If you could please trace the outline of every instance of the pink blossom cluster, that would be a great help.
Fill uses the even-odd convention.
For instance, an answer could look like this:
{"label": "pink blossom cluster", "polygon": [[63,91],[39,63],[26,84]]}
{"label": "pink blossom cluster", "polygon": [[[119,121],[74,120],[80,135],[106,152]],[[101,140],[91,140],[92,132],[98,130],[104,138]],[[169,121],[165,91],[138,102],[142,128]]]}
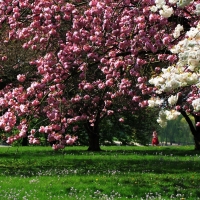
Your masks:
{"label": "pink blossom cluster", "polygon": [[15,116],[13,112],[6,112],[4,115],[0,116],[0,128],[7,132],[11,131],[11,129],[15,126],[17,117]]}
{"label": "pink blossom cluster", "polygon": [[27,136],[28,127],[27,122],[26,120],[22,120],[20,124],[16,127],[18,130],[18,134],[16,134],[12,136],[8,137],[6,142],[9,144],[11,144],[16,141]]}
{"label": "pink blossom cluster", "polygon": [[28,137],[29,141],[29,144],[36,144],[36,145],[40,144],[40,138],[35,138],[35,136],[34,136],[36,132],[36,130],[35,129],[31,129],[30,134]]}
{"label": "pink blossom cluster", "polygon": [[[52,147],[54,150],[57,150],[65,148],[66,145],[73,145],[76,141],[78,139],[77,135],[75,138],[74,136],[72,137],[69,135],[67,135],[61,139],[60,142],[60,143],[53,144]],[[56,140],[56,136],[52,135],[47,137],[50,139],[48,140],[54,141]],[[54,139],[54,140],[51,139],[55,138]]]}

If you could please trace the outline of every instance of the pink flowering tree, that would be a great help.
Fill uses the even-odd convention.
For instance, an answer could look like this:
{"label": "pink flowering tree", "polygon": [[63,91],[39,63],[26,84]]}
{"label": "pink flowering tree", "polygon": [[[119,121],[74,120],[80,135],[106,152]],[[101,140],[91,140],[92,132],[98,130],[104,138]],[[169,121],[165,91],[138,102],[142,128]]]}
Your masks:
{"label": "pink flowering tree", "polygon": [[[77,0],[66,2],[62,0],[7,0],[0,1],[1,53],[0,66],[2,70],[0,93],[0,107],[1,111],[0,122],[0,128],[7,132],[18,129],[18,133],[8,138],[8,143],[28,136],[30,143],[39,144],[38,133],[43,133],[48,137],[48,141],[54,143],[53,148],[58,150],[68,144],[73,144],[77,138],[69,135],[68,131],[71,127],[75,134],[81,124],[87,132],[89,140],[89,150],[100,150],[99,141],[99,126],[102,120],[117,113],[132,112],[145,108],[148,104],[147,98],[156,89],[148,86],[148,79],[154,70],[158,73],[163,64],[169,65],[177,62],[177,55],[169,51],[178,41],[183,39],[187,30],[194,26],[197,20],[194,9],[195,5],[184,7],[176,5],[177,1],[161,1],[146,0],[142,1],[130,0],[100,0],[83,1]],[[30,122],[41,118],[45,121],[39,121],[39,129],[30,127]],[[124,119],[119,117],[119,123],[123,123]],[[8,75],[7,71],[12,72],[12,76]]]}
{"label": "pink flowering tree", "polygon": [[[178,115],[182,114],[188,123],[192,134],[193,134],[195,143],[195,149],[200,151],[200,99],[199,90],[200,86],[199,82],[200,52],[200,23],[199,19],[200,9],[200,1],[174,1],[174,4],[178,7],[183,7],[183,11],[187,11],[184,17],[187,21],[189,26],[185,34],[185,29],[184,25],[177,25],[173,34],[173,39],[178,39],[182,35],[184,36],[179,42],[172,46],[171,46],[170,50],[173,55],[177,55],[177,62],[172,65],[164,67],[158,75],[151,78],[148,82],[154,86],[155,93],[149,101],[149,106],[152,107],[157,106],[161,108],[159,115],[158,122],[162,127],[167,125],[167,120],[174,120]],[[189,115],[193,117],[195,123],[193,124]],[[161,1],[156,1],[158,2],[157,7],[159,7]],[[191,25],[189,22],[191,19],[193,22]],[[175,9],[173,6],[171,8]]]}

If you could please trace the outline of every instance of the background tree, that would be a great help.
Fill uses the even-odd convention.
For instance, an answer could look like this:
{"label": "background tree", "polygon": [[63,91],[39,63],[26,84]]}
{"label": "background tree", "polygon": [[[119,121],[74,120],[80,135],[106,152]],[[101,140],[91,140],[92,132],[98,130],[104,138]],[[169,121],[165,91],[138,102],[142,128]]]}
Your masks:
{"label": "background tree", "polygon": [[160,142],[165,145],[174,145],[172,144],[185,145],[192,144],[194,143],[193,138],[190,132],[190,129],[187,122],[186,122],[184,117],[180,115],[180,116],[177,117],[177,119],[169,121],[166,127],[160,128],[158,129]]}
{"label": "background tree", "polygon": [[[123,116],[117,116],[115,115],[108,119],[104,119],[104,120],[100,126],[102,127],[100,129],[101,141],[105,142],[104,141],[106,140],[110,142],[110,144],[114,144],[114,141],[119,141],[123,145],[130,145],[136,143],[138,143],[144,145],[148,145],[150,141],[151,143],[152,134],[153,130],[157,129],[159,126],[156,122],[156,117],[158,114],[158,110],[154,109],[143,109],[141,113],[140,109],[139,111],[134,113],[135,114],[130,113],[126,113],[125,112]],[[121,122],[120,124],[118,121],[119,117]]]}

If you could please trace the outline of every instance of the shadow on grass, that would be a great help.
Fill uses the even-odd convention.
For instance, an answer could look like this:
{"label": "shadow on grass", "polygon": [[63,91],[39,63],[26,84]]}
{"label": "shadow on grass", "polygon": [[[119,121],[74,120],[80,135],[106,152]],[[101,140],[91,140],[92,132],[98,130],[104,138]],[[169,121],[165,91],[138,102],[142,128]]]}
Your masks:
{"label": "shadow on grass", "polygon": [[143,157],[139,157],[136,159],[111,158],[109,159],[105,158],[91,159],[92,158],[85,159],[77,158],[69,159],[65,158],[53,159],[47,159],[43,160],[39,159],[28,159],[30,160],[14,159],[10,160],[7,162],[0,162],[0,174],[11,175],[30,175],[35,176],[38,172],[38,171],[42,174],[50,171],[52,176],[58,174],[56,173],[61,173],[73,175],[84,175],[88,174],[101,175],[106,174],[110,175],[115,174],[138,173],[147,174],[145,173],[160,174],[181,174],[189,172],[191,173],[195,173],[199,170],[200,166],[200,161],[195,161],[192,159],[180,160],[177,158],[170,158],[162,156],[158,156],[153,158],[154,159],[149,159],[147,155]]}
{"label": "shadow on grass", "polygon": [[197,151],[189,149],[187,150],[175,149],[165,148],[167,149],[158,150],[158,149],[154,150],[150,149],[148,150],[137,150],[139,149],[131,150],[103,150],[99,152],[92,152],[85,150],[70,150],[56,151],[56,152],[51,150],[39,151],[25,151],[21,152],[17,150],[18,151],[7,151],[3,153],[0,152],[0,156],[1,160],[3,158],[8,160],[11,159],[27,159],[38,159],[49,158],[56,159],[56,157],[61,157],[66,155],[73,156],[88,156],[92,159],[99,159],[99,157],[95,158],[95,156],[133,156],[133,158],[136,156],[159,156],[157,155],[164,156],[182,157],[191,156],[195,156],[200,155],[200,151]]}
{"label": "shadow on grass", "polygon": [[28,148],[14,147],[9,149],[0,150],[0,173],[6,172],[11,175],[16,174],[16,170],[29,174],[29,170],[34,174],[39,170],[43,171],[52,169],[78,171],[75,173],[85,174],[89,171],[95,174],[102,174],[106,171],[118,171],[126,173],[127,172],[136,172],[143,173],[150,172],[159,174],[162,173],[167,173],[176,174],[185,172],[189,170],[195,172],[199,170],[200,166],[200,162],[199,151],[192,150],[192,147],[143,147],[115,147],[111,148],[107,147],[103,147],[103,151],[97,152],[88,152],[86,147],[67,148],[61,151],[52,151],[50,147]]}

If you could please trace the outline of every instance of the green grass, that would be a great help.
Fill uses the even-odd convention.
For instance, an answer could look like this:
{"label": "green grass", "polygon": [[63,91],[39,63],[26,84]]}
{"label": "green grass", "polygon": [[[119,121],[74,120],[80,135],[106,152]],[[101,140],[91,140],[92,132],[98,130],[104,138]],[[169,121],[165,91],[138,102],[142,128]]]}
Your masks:
{"label": "green grass", "polygon": [[137,199],[192,199],[190,200],[200,199],[200,179],[199,175],[200,165],[200,152],[193,150],[193,146],[148,147],[120,146],[114,147],[102,147],[103,151],[99,152],[90,152],[86,151],[87,147],[68,147],[62,151],[55,152],[49,147],[12,147],[0,148],[0,199],[11,200],[26,200],[73,199],[83,199],[87,200],[94,199]]}

